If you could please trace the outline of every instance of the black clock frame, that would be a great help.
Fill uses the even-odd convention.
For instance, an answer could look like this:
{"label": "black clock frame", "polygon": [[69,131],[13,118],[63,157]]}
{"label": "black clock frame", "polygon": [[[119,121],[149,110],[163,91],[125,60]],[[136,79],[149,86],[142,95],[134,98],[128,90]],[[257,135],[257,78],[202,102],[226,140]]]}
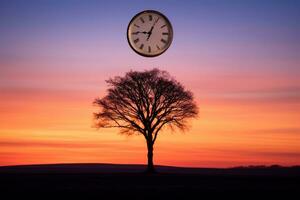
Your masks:
{"label": "black clock frame", "polygon": [[[131,20],[128,25],[127,30],[127,40],[129,45],[133,51],[142,56],[147,57],[156,57],[164,53],[170,46],[173,40],[173,29],[172,25],[169,20],[165,15],[158,11],[154,10],[145,10],[136,14]],[[169,36],[171,41],[169,42],[167,47],[161,52],[158,54],[152,55],[144,54],[139,52],[131,45],[129,37],[129,28],[133,21],[140,15],[144,13],[149,13],[147,12],[157,13],[155,14],[161,15],[164,19],[170,26],[170,34]]]}

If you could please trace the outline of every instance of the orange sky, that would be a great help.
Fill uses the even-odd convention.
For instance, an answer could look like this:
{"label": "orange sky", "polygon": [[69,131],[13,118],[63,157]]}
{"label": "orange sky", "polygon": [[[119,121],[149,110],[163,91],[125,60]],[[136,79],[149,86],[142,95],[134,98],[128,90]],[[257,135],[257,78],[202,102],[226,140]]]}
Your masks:
{"label": "orange sky", "polygon": [[[172,133],[168,130],[164,130],[160,135],[155,145],[155,163],[169,165],[223,167],[253,164],[271,164],[294,165],[299,164],[300,149],[299,119],[300,105],[298,96],[282,97],[263,92],[259,96],[250,92],[243,95],[217,94],[212,94],[208,92],[196,93],[197,89],[193,89],[200,108],[199,118],[191,122],[191,129],[185,133]],[[7,165],[37,163],[93,162],[118,163],[146,163],[146,147],[143,137],[139,136],[130,137],[118,134],[118,130],[110,129],[97,130],[92,127],[92,113],[97,109],[91,105],[94,98],[103,94],[96,91],[64,91],[36,89],[11,89],[2,91],[1,95],[0,116],[0,165]]]}
{"label": "orange sky", "polygon": [[[184,133],[177,132],[173,133],[167,129],[160,133],[155,145],[154,164],[201,167],[228,167],[242,165],[300,165],[300,70],[299,25],[299,5],[294,5],[290,2],[277,2],[261,4],[257,2],[249,3],[205,3],[201,1],[179,2],[170,6],[169,1],[153,1],[130,5],[124,1],[93,2],[73,4],[50,1],[45,3],[1,3],[0,22],[1,29],[0,46],[0,165],[34,164],[47,163],[146,163],[146,145],[142,136],[134,136],[130,137],[118,134],[118,130],[110,129],[96,130],[93,126],[93,114],[96,110],[92,103],[95,98],[105,95],[105,80],[116,75],[121,75],[130,70],[141,70],[159,68],[168,72],[193,92],[200,109],[199,118],[190,122],[192,128]],[[133,15],[146,7],[162,11],[170,20],[174,29],[174,39],[170,48],[161,56],[154,58],[144,58],[134,53],[128,45],[125,32],[128,23]]]}

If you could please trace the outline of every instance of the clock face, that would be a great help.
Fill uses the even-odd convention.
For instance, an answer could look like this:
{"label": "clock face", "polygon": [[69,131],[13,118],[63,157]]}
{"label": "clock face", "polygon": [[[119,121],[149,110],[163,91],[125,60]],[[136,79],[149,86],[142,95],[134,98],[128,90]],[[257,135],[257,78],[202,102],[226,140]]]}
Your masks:
{"label": "clock face", "polygon": [[128,26],[127,32],[127,36],[129,44],[134,51],[142,56],[151,57],[157,56],[161,54],[166,51],[169,47],[172,41],[173,37],[173,30],[170,22],[164,15],[159,12],[151,10],[147,10],[139,13],[133,17]]}

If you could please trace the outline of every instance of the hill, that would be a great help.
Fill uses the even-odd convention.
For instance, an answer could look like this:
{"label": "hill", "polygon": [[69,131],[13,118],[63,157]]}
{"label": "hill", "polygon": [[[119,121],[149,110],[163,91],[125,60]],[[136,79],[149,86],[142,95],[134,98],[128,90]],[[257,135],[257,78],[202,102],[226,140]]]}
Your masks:
{"label": "hill", "polygon": [[12,197],[17,196],[36,198],[47,197],[66,197],[70,198],[81,197],[85,199],[89,198],[122,199],[126,198],[135,199],[195,199],[194,197],[202,197],[207,194],[211,197],[218,196],[242,197],[249,197],[258,198],[264,196],[269,197],[273,195],[277,197],[281,196],[285,198],[297,194],[300,187],[300,167],[260,166],[240,167],[224,169],[202,168],[186,168],[166,166],[157,166],[157,174],[151,175],[143,173],[145,166],[141,165],[90,164],[55,164],[51,165],[4,166],[0,168],[0,186],[2,195],[7,194]]}

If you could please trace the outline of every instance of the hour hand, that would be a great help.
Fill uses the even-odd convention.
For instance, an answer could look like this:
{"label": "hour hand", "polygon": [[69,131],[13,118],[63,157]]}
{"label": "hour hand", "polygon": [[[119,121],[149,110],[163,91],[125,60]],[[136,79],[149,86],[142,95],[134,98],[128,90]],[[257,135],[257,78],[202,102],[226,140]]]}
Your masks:
{"label": "hour hand", "polygon": [[140,33],[147,34],[149,33],[145,31],[142,31],[144,32],[138,31],[136,32],[132,32],[133,35],[136,35]]}

